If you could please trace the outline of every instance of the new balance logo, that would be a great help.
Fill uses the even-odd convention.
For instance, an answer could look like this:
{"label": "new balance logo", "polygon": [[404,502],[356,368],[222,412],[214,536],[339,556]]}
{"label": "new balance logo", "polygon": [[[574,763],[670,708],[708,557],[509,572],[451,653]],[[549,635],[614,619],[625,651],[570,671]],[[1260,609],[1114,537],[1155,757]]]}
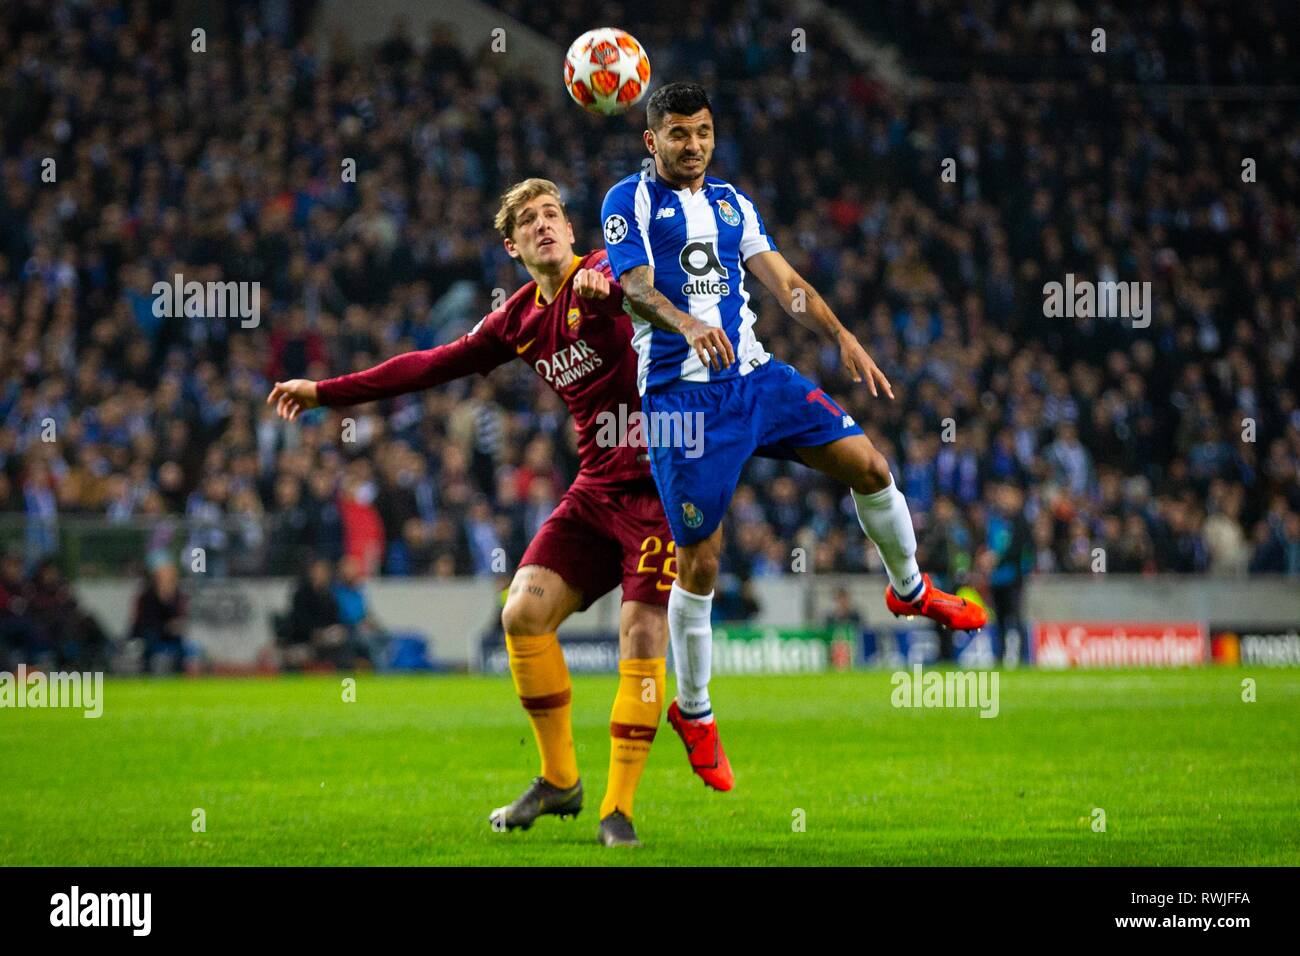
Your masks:
{"label": "new balance logo", "polygon": [[655,216],[655,220],[666,218],[670,218],[674,216],[676,211],[675,207],[662,207],[657,212]]}
{"label": "new balance logo", "polygon": [[851,415],[846,414],[842,416],[842,427],[847,429],[853,426],[855,422]]}

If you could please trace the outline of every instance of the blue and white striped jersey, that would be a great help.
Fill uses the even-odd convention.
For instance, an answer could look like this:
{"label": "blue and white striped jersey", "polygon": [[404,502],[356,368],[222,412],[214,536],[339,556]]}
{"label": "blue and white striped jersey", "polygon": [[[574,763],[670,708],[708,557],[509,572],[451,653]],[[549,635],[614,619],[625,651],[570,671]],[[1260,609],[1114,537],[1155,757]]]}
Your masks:
{"label": "blue and white striped jersey", "polygon": [[738,361],[726,370],[715,371],[701,362],[681,335],[657,329],[628,309],[633,325],[633,346],[639,355],[637,380],[640,394],[665,390],[686,383],[708,383],[746,375],[771,359],[752,331],[755,319],[744,284],[744,261],[755,254],[776,249],[752,200],[735,186],[714,177],[706,177],[703,187],[694,193],[662,183],[653,168],[624,178],[608,191],[602,208],[603,234],[615,279],[632,268],[649,264],[654,270],[654,286],[677,307],[706,323],[725,329]]}

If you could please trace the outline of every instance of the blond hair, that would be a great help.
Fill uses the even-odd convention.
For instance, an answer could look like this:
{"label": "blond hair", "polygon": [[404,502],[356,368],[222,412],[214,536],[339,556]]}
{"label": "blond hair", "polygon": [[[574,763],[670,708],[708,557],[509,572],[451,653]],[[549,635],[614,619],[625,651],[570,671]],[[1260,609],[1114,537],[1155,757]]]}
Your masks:
{"label": "blond hair", "polygon": [[513,185],[501,196],[501,203],[494,219],[494,228],[505,238],[511,238],[516,222],[516,216],[522,207],[540,195],[549,195],[554,197],[559,204],[562,214],[567,218],[567,214],[558,186],[552,181],[541,178],[529,178]]}

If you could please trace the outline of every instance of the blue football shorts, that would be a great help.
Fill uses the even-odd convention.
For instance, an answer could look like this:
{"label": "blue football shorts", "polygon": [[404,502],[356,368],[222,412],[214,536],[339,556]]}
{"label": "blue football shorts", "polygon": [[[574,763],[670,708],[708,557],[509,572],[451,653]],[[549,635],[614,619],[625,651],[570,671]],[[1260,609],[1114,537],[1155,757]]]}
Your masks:
{"label": "blue football shorts", "polygon": [[651,468],[676,544],[690,545],[706,538],[716,530],[726,513],[746,460],[753,456],[799,461],[794,449],[821,446],[849,436],[862,434],[861,428],[832,398],[790,365],[773,359],[748,374],[713,383],[689,384],[643,396]]}

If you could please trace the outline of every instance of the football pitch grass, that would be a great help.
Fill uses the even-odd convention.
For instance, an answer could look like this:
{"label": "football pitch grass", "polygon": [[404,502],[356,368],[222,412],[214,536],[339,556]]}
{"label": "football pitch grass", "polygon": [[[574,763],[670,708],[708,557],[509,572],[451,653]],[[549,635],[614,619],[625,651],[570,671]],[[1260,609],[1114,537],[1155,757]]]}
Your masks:
{"label": "football pitch grass", "polygon": [[[574,728],[587,805],[577,819],[541,818],[529,832],[493,833],[487,813],[517,795],[537,770],[533,739],[508,678],[357,676],[356,702],[342,701],[342,678],[106,680],[101,719],[68,710],[0,709],[0,865],[1295,865],[1300,862],[1300,670],[1211,669],[1178,671],[1064,672],[1002,671],[999,714],[990,720],[972,709],[896,709],[888,672],[720,678],[712,685],[723,738],[737,775],[736,791],[714,794],[689,772],[680,740],[663,722],[642,781],[635,817],[644,850],[605,850],[594,841],[608,761],[608,720],[615,676],[583,676],[574,679]],[[1242,701],[1242,680],[1255,679],[1256,702]],[[200,808],[207,831],[193,831]]]}

